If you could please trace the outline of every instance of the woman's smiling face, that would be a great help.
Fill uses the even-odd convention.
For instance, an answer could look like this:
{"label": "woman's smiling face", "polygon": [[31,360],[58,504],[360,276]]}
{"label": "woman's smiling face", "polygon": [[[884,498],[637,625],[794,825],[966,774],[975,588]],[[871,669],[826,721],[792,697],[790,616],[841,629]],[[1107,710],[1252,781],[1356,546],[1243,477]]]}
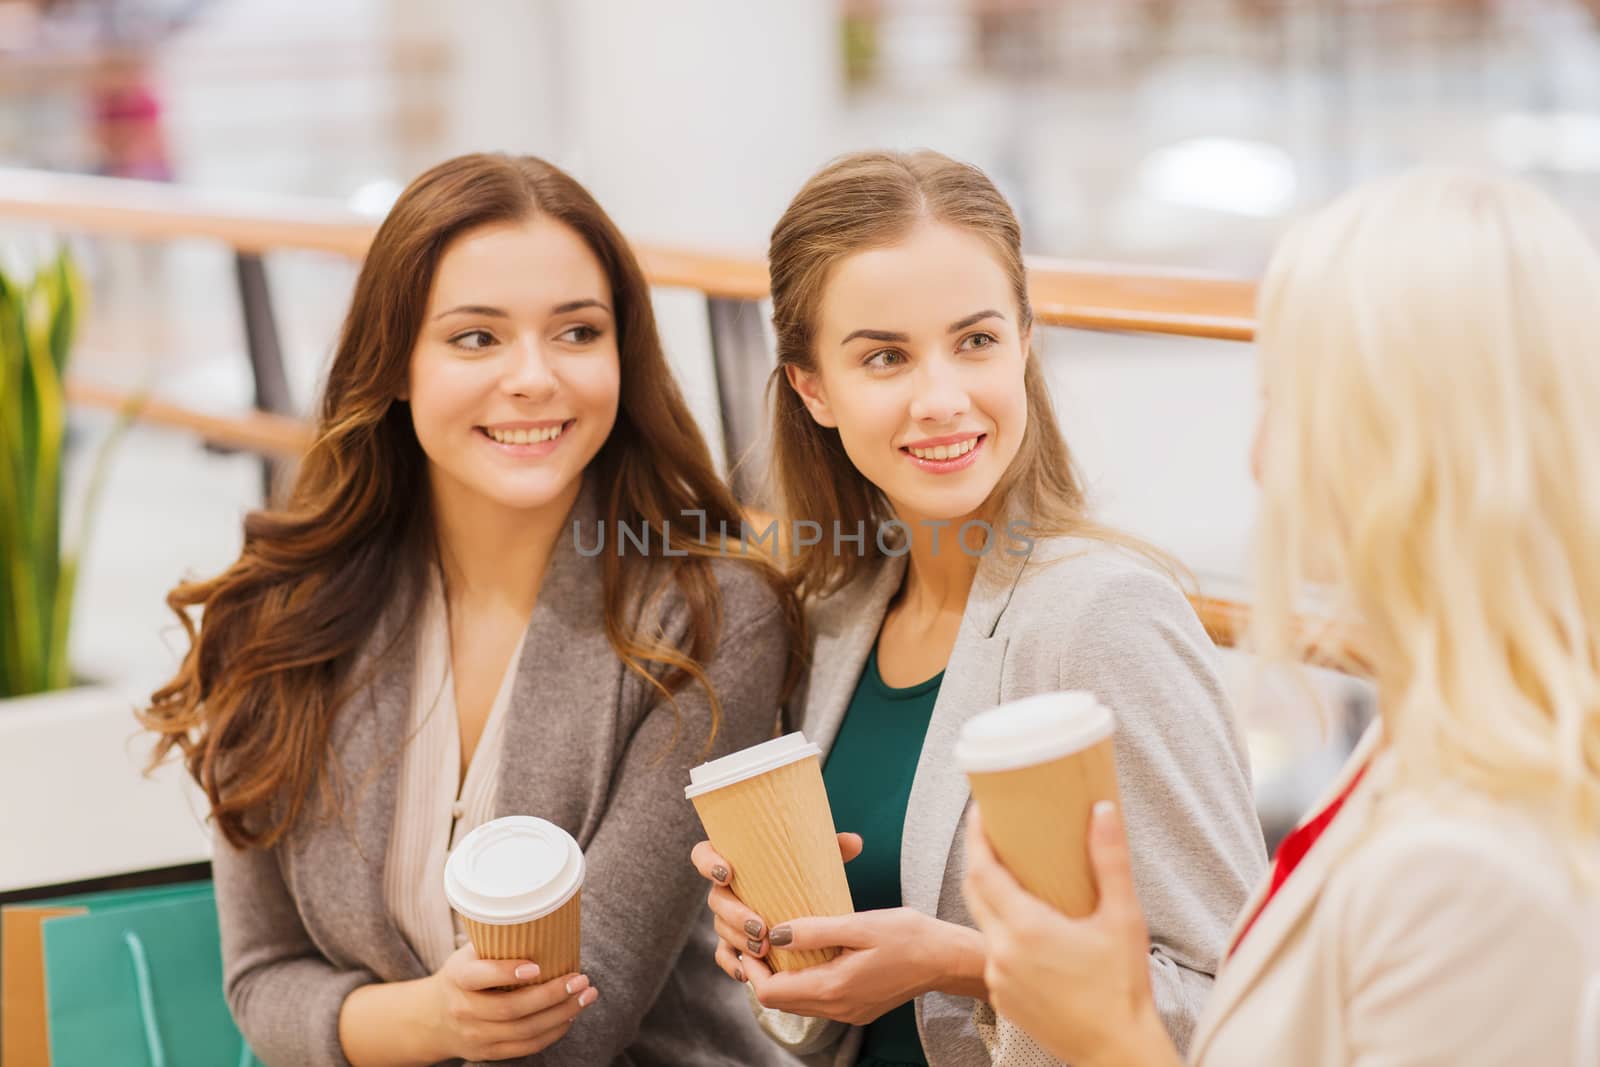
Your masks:
{"label": "woman's smiling face", "polygon": [[920,223],[899,243],[854,253],[834,264],[822,293],[815,332],[814,372],[788,367],[789,379],[819,425],[837,428],[845,451],[857,470],[883,492],[898,516],[905,521],[961,519],[978,512],[1016,456],[1026,430],[1028,409],[1024,377],[1031,331],[1021,324],[1010,277],[987,242],[966,230],[931,221]]}

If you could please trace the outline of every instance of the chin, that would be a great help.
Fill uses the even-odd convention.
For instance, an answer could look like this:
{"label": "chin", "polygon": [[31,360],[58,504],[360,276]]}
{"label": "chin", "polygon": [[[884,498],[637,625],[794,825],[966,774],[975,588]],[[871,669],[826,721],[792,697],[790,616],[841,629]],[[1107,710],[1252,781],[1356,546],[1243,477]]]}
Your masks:
{"label": "chin", "polygon": [[500,485],[480,488],[480,492],[500,506],[514,510],[531,511],[561,503],[571,484],[572,479],[558,481],[543,482],[531,485]]}
{"label": "chin", "polygon": [[907,501],[914,513],[920,516],[922,521],[945,522],[955,523],[968,517],[981,508],[988,498],[989,492],[966,491],[957,492],[924,493],[919,497],[912,497]]}

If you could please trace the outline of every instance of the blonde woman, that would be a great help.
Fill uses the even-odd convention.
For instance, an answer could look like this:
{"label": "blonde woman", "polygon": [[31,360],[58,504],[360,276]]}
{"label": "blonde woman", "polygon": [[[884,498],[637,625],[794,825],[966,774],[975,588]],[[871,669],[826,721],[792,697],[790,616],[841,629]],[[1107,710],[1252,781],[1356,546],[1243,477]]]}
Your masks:
{"label": "blonde woman", "polygon": [[[1032,345],[1032,317],[1016,216],[982,171],[933,152],[850,154],[821,169],[797,194],[774,229],[769,254],[780,371],[774,383],[773,459],[783,516],[816,524],[821,538],[790,557],[812,623],[811,661],[795,719],[825,753],[824,779],[846,854],[855,915],[840,918],[759,916],[736,897],[730,865],[704,842],[693,855],[710,888],[723,970],[752,989],[763,1027],[785,1048],[832,1067],[952,1067],[1040,1063],[1036,1049],[996,1050],[984,985],[982,940],[961,898],[968,788],[951,755],[962,723],[999,702],[1064,688],[1093,688],[1121,713],[1117,774],[1139,851],[1136,878],[1152,918],[1145,960],[1159,1015],[1174,1041],[1184,1042],[1205,999],[1232,919],[1266,862],[1243,750],[1217,673],[1216,652],[1175,580],[1136,542],[1093,523]],[[774,975],[765,964],[769,947],[844,949],[829,964]]]}
{"label": "blonde woman", "polygon": [[[1381,715],[1318,810],[1282,846],[1272,876],[1240,914],[1216,988],[1188,1052],[1193,1063],[1479,1067],[1600,1063],[1600,459],[1599,257],[1570,218],[1536,190],[1514,181],[1428,171],[1375,184],[1347,196],[1293,230],[1274,257],[1261,293],[1259,341],[1268,404],[1257,446],[1263,500],[1256,638],[1266,656],[1292,658],[1290,609],[1304,580],[1326,584],[1341,615],[1363,621],[1376,673]],[[1020,890],[974,831],[966,895],[986,937],[988,989],[997,1011],[1076,1067],[1179,1064],[1180,1055],[1159,1027],[1143,962],[1144,922],[1130,885],[1128,849],[1115,811],[1096,812],[1090,840],[1103,897],[1097,915],[1071,922]]]}

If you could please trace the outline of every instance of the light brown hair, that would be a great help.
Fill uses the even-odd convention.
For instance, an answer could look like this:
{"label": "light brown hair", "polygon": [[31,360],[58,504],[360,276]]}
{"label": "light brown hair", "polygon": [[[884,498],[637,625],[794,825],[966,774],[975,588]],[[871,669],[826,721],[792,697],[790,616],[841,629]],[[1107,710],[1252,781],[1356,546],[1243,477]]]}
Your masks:
{"label": "light brown hair", "polygon": [[[805,519],[854,531],[861,521],[869,533],[862,553],[827,552],[825,544],[797,549],[792,575],[803,595],[824,594],[875,568],[882,556],[871,532],[894,516],[882,492],[857,470],[845,452],[838,431],[817,424],[786,376],[788,366],[815,373],[815,329],[823,293],[834,265],[849,255],[898,243],[922,222],[936,222],[969,231],[989,242],[999,265],[1007,272],[1017,307],[1019,330],[1025,333],[1033,323],[1018,221],[1009,205],[982,170],[930,150],[911,153],[863,152],[840,157],[806,181],[772,231],[768,254],[778,364],[768,388],[772,394],[772,475],[779,509],[790,519]],[[1018,452],[982,510],[991,522],[1003,516],[1007,502],[1018,506],[1028,537],[1076,534],[1120,543],[1172,569],[1161,553],[1089,520],[1081,478],[1058,426],[1040,360],[1030,351],[1023,371],[1029,421]]]}
{"label": "light brown hair", "polygon": [[[547,215],[576,231],[601,263],[613,291],[621,382],[616,425],[584,475],[598,488],[607,529],[645,524],[658,530],[688,510],[704,511],[706,527],[737,526],[740,515],[669,370],[655,326],[647,282],[626,241],[590,194],[567,174],[537,158],[479,154],[455,158],[422,174],[404,191],[379,229],[363,264],[324,390],[315,442],[302,462],[286,507],[248,515],[240,558],[216,578],[179,584],[167,597],[191,641],[177,675],[154,693],[141,721],[160,734],[153,763],[177,748],[207,795],[219,829],[234,846],[270,847],[296,822],[320,776],[335,715],[363,682],[350,669],[395,598],[416,598],[424,569],[436,558],[425,458],[401,395],[439,260],[452,240],[477,227]],[[704,668],[721,632],[721,602],[711,563],[721,546],[689,541],[680,522],[672,524],[673,549],[689,555],[658,560],[603,553],[604,627],[617,656],[668,700],[692,680],[705,688],[711,700],[713,736],[720,711]],[[691,625],[678,648],[632,628],[639,603],[671,582],[687,602]],[[782,576],[755,556],[739,564],[758,568],[783,600],[792,634],[798,635],[799,609]]]}

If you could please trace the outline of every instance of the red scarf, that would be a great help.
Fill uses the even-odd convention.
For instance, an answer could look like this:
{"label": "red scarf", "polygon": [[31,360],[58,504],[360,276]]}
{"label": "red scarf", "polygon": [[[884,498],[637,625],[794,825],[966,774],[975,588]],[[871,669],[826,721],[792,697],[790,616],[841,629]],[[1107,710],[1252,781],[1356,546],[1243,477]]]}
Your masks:
{"label": "red scarf", "polygon": [[1281,887],[1329,826],[1349,796],[1353,793],[1366,772],[1368,764],[1363,764],[1341,791],[1315,816],[1298,827],[1283,839],[1275,856],[1270,885],[1266,894],[1238,934],[1228,952],[1230,958]]}

